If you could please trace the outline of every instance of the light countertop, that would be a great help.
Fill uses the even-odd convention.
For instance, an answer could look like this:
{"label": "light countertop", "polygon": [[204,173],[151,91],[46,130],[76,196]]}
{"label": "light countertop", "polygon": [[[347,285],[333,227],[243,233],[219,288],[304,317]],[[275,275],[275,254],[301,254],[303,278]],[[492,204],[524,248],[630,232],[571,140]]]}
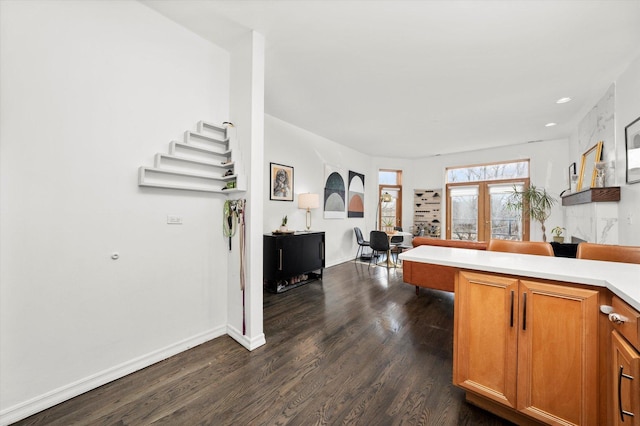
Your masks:
{"label": "light countertop", "polygon": [[640,312],[640,264],[635,264],[557,257],[538,256],[480,250],[431,246],[424,245],[405,251],[400,256],[401,260],[436,264],[466,269],[544,279],[596,286],[605,287]]}

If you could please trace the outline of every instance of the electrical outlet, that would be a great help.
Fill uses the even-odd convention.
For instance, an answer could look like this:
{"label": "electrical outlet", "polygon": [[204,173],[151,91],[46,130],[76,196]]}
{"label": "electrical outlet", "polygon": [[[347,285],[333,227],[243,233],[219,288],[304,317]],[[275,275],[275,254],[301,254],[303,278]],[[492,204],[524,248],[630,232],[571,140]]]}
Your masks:
{"label": "electrical outlet", "polygon": [[627,218],[627,224],[629,225],[633,224],[633,215],[632,213],[628,213]]}
{"label": "electrical outlet", "polygon": [[182,217],[174,215],[167,215],[167,224],[182,224]]}

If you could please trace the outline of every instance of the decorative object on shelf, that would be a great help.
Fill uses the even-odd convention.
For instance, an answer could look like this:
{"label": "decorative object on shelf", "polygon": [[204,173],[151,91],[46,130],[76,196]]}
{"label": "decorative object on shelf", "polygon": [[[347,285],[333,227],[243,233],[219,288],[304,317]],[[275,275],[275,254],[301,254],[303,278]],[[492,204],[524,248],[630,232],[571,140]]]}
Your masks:
{"label": "decorative object on shelf", "polygon": [[554,242],[561,243],[565,242],[564,241],[564,236],[562,235],[565,228],[558,226],[557,226],[552,229],[553,238]]}
{"label": "decorative object on shelf", "polygon": [[640,182],[640,117],[625,127],[626,151],[626,183],[636,183]]}
{"label": "decorative object on shelf", "polygon": [[270,163],[270,200],[285,201],[293,201],[294,177],[294,167],[274,163]]}
{"label": "decorative object on shelf", "polygon": [[357,173],[349,170],[348,175],[348,211],[347,216],[350,218],[364,218],[364,184],[365,178],[363,174]]}
{"label": "decorative object on shelf", "polygon": [[571,188],[570,192],[573,193],[577,192],[577,188],[578,176],[577,174],[573,174],[570,178],[571,182]]}
{"label": "decorative object on shelf", "polygon": [[601,141],[588,150],[582,155],[579,177],[577,187],[577,191],[590,188],[595,186],[596,172],[595,164],[601,160],[603,142]]}
{"label": "decorative object on shelf", "polygon": [[392,200],[392,196],[387,192],[383,192],[385,193],[381,194],[379,200],[377,204],[376,215],[376,230],[383,230],[380,228],[378,228],[378,224],[379,214],[381,207],[382,202],[389,202]]}
{"label": "decorative object on shelf", "polygon": [[306,230],[309,231],[311,227],[311,214],[310,209],[315,209],[319,207],[319,194],[303,193],[298,195],[298,208],[302,209],[306,209]]}
{"label": "decorative object on shelf", "polygon": [[601,188],[605,187],[605,175],[606,163],[603,161],[599,161],[595,163],[596,175],[595,183],[594,187]]}
{"label": "decorative object on shelf", "polygon": [[280,232],[287,232],[288,230],[287,224],[288,218],[286,215],[282,218],[280,229],[279,227]]}
{"label": "decorative object on shelf", "polygon": [[513,191],[509,196],[507,200],[506,208],[510,210],[520,212],[529,216],[531,220],[534,220],[540,223],[542,231],[543,241],[546,242],[546,232],[545,221],[549,218],[551,207],[555,204],[556,199],[546,192],[545,188],[539,189],[533,184],[521,191],[514,184]]}

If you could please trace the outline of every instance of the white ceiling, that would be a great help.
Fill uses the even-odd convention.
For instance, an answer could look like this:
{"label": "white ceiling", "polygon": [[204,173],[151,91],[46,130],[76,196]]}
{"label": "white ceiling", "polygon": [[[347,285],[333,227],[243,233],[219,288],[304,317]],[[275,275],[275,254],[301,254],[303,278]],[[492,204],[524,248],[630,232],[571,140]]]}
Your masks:
{"label": "white ceiling", "polygon": [[[374,156],[411,158],[568,137],[578,123],[634,58],[640,56],[640,0],[466,0],[143,0],[145,4],[218,45],[226,47],[239,35],[252,28],[266,37],[266,113],[334,141]],[[560,97],[572,97],[571,103],[555,104]],[[548,122],[557,122],[558,126],[544,127]]]}

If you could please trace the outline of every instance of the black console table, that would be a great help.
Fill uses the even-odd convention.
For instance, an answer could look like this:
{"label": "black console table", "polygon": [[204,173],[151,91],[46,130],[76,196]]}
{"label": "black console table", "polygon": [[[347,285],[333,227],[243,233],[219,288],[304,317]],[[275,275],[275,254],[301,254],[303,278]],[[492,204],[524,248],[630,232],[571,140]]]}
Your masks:
{"label": "black console table", "polygon": [[265,288],[270,292],[279,293],[305,284],[314,280],[322,278],[322,271],[325,266],[325,232],[297,232],[292,234],[264,234],[263,239],[263,276]]}

